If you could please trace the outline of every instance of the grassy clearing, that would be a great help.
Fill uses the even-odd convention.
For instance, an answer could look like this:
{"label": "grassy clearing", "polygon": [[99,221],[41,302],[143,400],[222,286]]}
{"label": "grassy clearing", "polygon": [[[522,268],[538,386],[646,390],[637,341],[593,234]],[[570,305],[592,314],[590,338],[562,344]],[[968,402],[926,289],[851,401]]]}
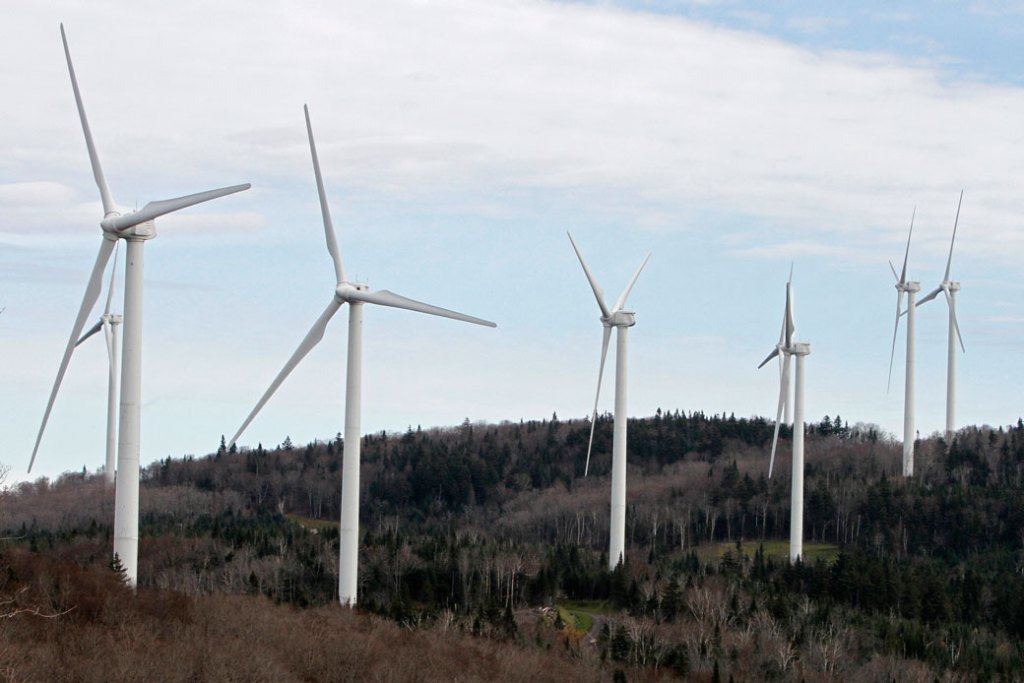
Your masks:
{"label": "grassy clearing", "polygon": [[[789,555],[789,542],[780,540],[747,541],[740,545],[742,554],[748,558],[753,557],[757,550],[759,545],[763,545],[765,556],[782,561],[788,561]],[[838,556],[840,549],[838,545],[819,543],[805,543],[803,545],[803,558],[805,563],[813,563],[820,559],[828,563],[834,562]],[[736,542],[716,544],[710,548],[711,552],[704,558],[721,560],[728,551],[735,557],[737,550]]]}
{"label": "grassy clearing", "polygon": [[559,604],[572,611],[585,612],[591,614],[595,614],[606,615],[611,614],[615,611],[611,604],[606,600],[594,600],[590,601],[564,601]]}
{"label": "grassy clearing", "polygon": [[560,617],[565,623],[582,635],[589,632],[593,627],[596,615],[606,615],[612,613],[611,605],[606,601],[566,601],[556,606]]}
{"label": "grassy clearing", "polygon": [[310,518],[295,514],[290,513],[285,515],[289,520],[305,529],[317,532],[324,529],[331,528],[336,528],[340,526],[340,522],[335,522]]}

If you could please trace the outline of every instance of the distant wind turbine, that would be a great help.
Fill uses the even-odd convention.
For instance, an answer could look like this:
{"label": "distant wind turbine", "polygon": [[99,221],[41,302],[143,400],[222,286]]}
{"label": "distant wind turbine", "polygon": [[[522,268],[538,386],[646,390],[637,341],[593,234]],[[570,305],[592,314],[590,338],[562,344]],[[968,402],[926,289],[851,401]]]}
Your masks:
{"label": "distant wind turbine", "polygon": [[[914,475],[914,452],[915,430],[914,404],[915,368],[914,344],[915,332],[915,297],[920,288],[919,282],[906,280],[906,275],[910,244],[916,210],[915,206],[912,216],[902,269],[898,276],[891,260],[889,264],[895,278],[898,295],[887,388],[887,393],[891,384],[891,377],[900,317],[906,315],[907,323],[905,378],[904,436],[903,441],[903,476],[909,477]],[[907,309],[902,309],[904,293],[907,297]]]}
{"label": "distant wind turbine", "polygon": [[795,563],[802,556],[804,479],[804,359],[810,352],[810,345],[793,341],[795,326],[793,311],[792,268],[786,287],[786,302],[780,339],[775,349],[758,365],[759,369],[778,355],[782,358],[779,399],[769,467],[769,479],[772,473],[782,415],[789,391],[789,366],[790,356],[796,356],[792,442],[790,561]]}
{"label": "distant wind turbine", "polygon": [[595,296],[602,315],[603,334],[599,373],[585,467],[585,477],[588,472],[602,378],[612,327],[617,333],[615,403],[613,438],[612,481],[610,520],[609,568],[614,569],[624,558],[626,495],[627,435],[627,329],[635,325],[635,313],[623,310],[629,294],[650,257],[650,251],[646,256],[624,290],[610,309],[605,302],[603,292],[585,262],[571,234],[567,232],[571,243]]}
{"label": "distant wind turbine", "polygon": [[961,289],[960,282],[950,280],[951,261],[963,195],[961,190],[948,259],[943,281],[936,289],[917,302],[917,307],[935,298],[941,291],[945,296],[948,307],[947,380],[946,421],[945,433],[947,440],[951,440],[955,432],[956,354],[957,340],[964,353],[965,349],[956,317],[956,293]]}
{"label": "distant wind turbine", "polygon": [[115,251],[104,312],[97,323],[77,341],[76,347],[101,330],[103,331],[107,350],[109,371],[108,376],[107,423],[106,432],[106,454],[104,478],[107,485],[112,486],[115,480],[116,462],[118,396],[119,384],[119,365],[118,361],[119,339],[118,328],[122,322],[122,316],[111,312],[111,305],[114,291],[116,271],[117,244]]}
{"label": "distant wind turbine", "polygon": [[349,304],[348,344],[340,535],[339,580],[339,601],[344,605],[354,606],[357,601],[359,533],[359,506],[362,326],[362,304],[374,304],[404,309],[496,328],[495,323],[403,297],[386,290],[371,292],[365,284],[348,281],[346,277],[331,218],[312,131],[308,109],[304,107],[306,124],[328,250],[333,260],[336,276],[336,284],[331,301],[230,441],[234,444],[257,414],[290,373],[322,338],[330,320],[343,304]]}
{"label": "distant wind turbine", "polygon": [[104,216],[100,223],[103,240],[65,350],[47,405],[28,469],[31,472],[48,419],[75,346],[100,292],[102,276],[117,240],[124,239],[128,244],[126,252],[124,315],[118,456],[115,499],[114,554],[119,560],[131,585],[137,582],[138,523],[141,381],[142,287],[144,243],[156,236],[155,218],[197,204],[248,189],[250,184],[238,185],[165,200],[152,201],[135,211],[121,211],[114,203],[99,161],[81,97],[64,30],[61,24],[61,35],[72,86],[94,176],[102,201]]}

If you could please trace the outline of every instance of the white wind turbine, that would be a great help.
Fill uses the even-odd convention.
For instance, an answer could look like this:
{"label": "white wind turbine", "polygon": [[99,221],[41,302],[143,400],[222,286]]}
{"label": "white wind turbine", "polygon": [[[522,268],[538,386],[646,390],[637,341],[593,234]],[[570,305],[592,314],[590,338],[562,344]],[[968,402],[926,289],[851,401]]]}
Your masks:
{"label": "white wind turbine", "polygon": [[624,558],[626,495],[627,435],[627,329],[635,324],[635,316],[633,312],[623,310],[627,298],[651,254],[647,254],[632,278],[610,310],[605,302],[603,292],[585,262],[571,235],[567,232],[572,245],[596,298],[602,314],[600,320],[603,326],[603,337],[599,373],[585,467],[585,477],[588,471],[602,377],[612,327],[617,330],[615,404],[613,439],[611,506],[610,517],[609,569],[614,569]]}
{"label": "white wind turbine", "polygon": [[[896,281],[895,287],[898,293],[897,305],[887,387],[887,393],[890,387],[895,348],[900,317],[906,314],[907,324],[905,379],[904,435],[903,442],[903,476],[908,477],[913,476],[915,431],[914,410],[915,364],[914,348],[915,330],[915,297],[920,288],[919,282],[906,280],[906,275],[909,250],[916,210],[915,206],[912,216],[902,269],[898,276],[891,260],[889,264]],[[904,293],[907,297],[907,308],[903,310],[902,305]]]}
{"label": "white wind turbine", "polygon": [[802,556],[804,472],[804,359],[810,352],[810,345],[793,341],[795,326],[793,313],[792,269],[786,287],[786,302],[779,344],[758,366],[759,370],[776,356],[781,356],[782,364],[778,405],[769,469],[769,479],[772,474],[779,433],[784,407],[788,401],[790,356],[796,356],[795,369],[794,405],[792,439],[791,514],[790,537],[790,561],[795,562]]}
{"label": "white wind turbine", "polygon": [[960,195],[948,259],[942,283],[934,290],[917,302],[917,307],[933,299],[941,292],[945,295],[948,306],[949,321],[948,326],[947,371],[946,425],[945,430],[947,440],[952,439],[955,429],[955,392],[956,344],[958,340],[962,351],[965,351],[956,316],[956,294],[960,289],[960,282],[950,280],[951,261],[963,194],[963,190]]}
{"label": "white wind turbine", "polygon": [[47,405],[29,466],[31,472],[43,433],[73,350],[100,292],[102,276],[117,239],[127,241],[126,257],[119,437],[115,500],[114,555],[119,560],[131,585],[137,582],[140,422],[141,392],[142,278],[145,241],[156,237],[155,218],[197,204],[248,189],[250,185],[246,184],[212,190],[176,198],[149,202],[139,210],[122,212],[114,203],[101,167],[83,105],[64,30],[61,24],[61,34],[71,82],[95,180],[100,192],[104,215],[100,223],[103,239],[77,316],[67,343]]}
{"label": "white wind turbine", "polygon": [[118,328],[122,322],[122,315],[112,314],[111,309],[116,274],[117,246],[115,251],[104,312],[97,323],[77,341],[76,347],[101,330],[103,331],[107,350],[109,371],[108,376],[107,420],[106,431],[106,453],[104,479],[108,486],[113,485],[116,471],[117,409],[119,382],[119,365],[117,355],[119,348],[119,339]]}
{"label": "white wind turbine", "polygon": [[307,107],[303,107],[328,250],[333,260],[336,277],[336,282],[331,301],[230,441],[234,444],[256,415],[290,373],[322,338],[330,320],[343,304],[349,304],[348,343],[340,532],[339,585],[339,599],[342,604],[355,606],[357,597],[359,533],[361,377],[362,363],[362,305],[368,303],[404,309],[496,328],[495,323],[417,301],[384,290],[370,292],[366,284],[351,282],[346,277],[336,239],[319,164]]}

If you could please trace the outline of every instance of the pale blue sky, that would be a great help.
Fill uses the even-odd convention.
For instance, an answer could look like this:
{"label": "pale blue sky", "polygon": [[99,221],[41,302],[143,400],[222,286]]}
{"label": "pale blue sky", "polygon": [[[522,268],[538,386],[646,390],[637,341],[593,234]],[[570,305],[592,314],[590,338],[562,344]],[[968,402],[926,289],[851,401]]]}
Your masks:
{"label": "pale blue sky", "polygon": [[[841,10],[812,3],[688,3],[394,2],[258,7],[242,2],[162,6],[16,2],[6,7],[0,46],[0,90],[11,94],[0,115],[0,353],[0,458],[23,476],[53,376],[99,242],[99,205],[61,51],[58,23],[64,20],[97,147],[116,200],[123,206],[244,181],[254,190],[158,221],[159,236],[146,246],[142,460],[209,452],[234,431],[331,297],[334,273],[325,247],[302,117],[302,103],[309,104],[346,269],[371,285],[498,322],[496,331],[394,310],[366,310],[363,431],[453,425],[462,421],[585,416],[592,403],[601,333],[596,305],[564,233],[569,228],[610,298],[616,296],[648,249],[654,252],[629,301],[639,320],[630,337],[630,414],[649,415],[659,408],[768,415],[775,411],[777,373],[754,368],[776,342],[789,263],[794,261],[797,337],[813,346],[807,364],[808,416],[836,415],[898,431],[902,422],[902,383],[885,393],[895,294],[886,260],[900,260],[911,210],[918,207],[909,274],[927,291],[941,279],[959,190],[966,190],[952,274],[963,282],[959,318],[968,352],[960,358],[960,423],[1007,424],[1021,415],[1019,350],[1024,340],[1022,200],[1024,149],[1020,3],[905,3],[895,13],[882,3]],[[339,315],[323,340],[251,425],[242,444],[322,439],[342,430],[345,322]],[[40,452],[36,473],[48,475],[102,464],[106,368],[101,342],[76,353]],[[943,427],[945,310],[939,301],[918,311],[918,426],[923,435]],[[610,372],[600,407],[612,409]],[[894,376],[902,374],[902,333]]]}
{"label": "pale blue sky", "polygon": [[764,34],[810,49],[846,49],[859,52],[873,51],[906,58],[941,63],[946,75],[986,79],[998,82],[1024,83],[1024,63],[1020,58],[1020,46],[1024,36],[1024,3],[1015,0],[961,2],[953,1],[896,3],[883,1],[847,3],[797,2],[786,0],[771,3],[757,2],[702,0],[690,1],[652,0],[636,2],[615,2],[611,4],[634,10],[681,17]]}

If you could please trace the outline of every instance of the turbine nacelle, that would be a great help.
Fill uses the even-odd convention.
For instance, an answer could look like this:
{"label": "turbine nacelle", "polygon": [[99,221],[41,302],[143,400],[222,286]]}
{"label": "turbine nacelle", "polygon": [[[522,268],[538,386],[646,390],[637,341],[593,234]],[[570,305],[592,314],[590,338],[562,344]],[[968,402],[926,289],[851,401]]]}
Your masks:
{"label": "turbine nacelle", "polygon": [[908,281],[906,282],[898,282],[894,285],[899,293],[919,292],[921,288],[919,282],[915,281]]}
{"label": "turbine nacelle", "polygon": [[631,327],[636,325],[635,312],[621,311],[613,311],[609,316],[603,316],[599,319],[605,327]]}
{"label": "turbine nacelle", "polygon": [[335,291],[335,299],[340,303],[350,303],[354,301],[352,294],[354,292],[367,292],[369,289],[367,284],[363,283],[358,283],[342,282],[337,285]]}

